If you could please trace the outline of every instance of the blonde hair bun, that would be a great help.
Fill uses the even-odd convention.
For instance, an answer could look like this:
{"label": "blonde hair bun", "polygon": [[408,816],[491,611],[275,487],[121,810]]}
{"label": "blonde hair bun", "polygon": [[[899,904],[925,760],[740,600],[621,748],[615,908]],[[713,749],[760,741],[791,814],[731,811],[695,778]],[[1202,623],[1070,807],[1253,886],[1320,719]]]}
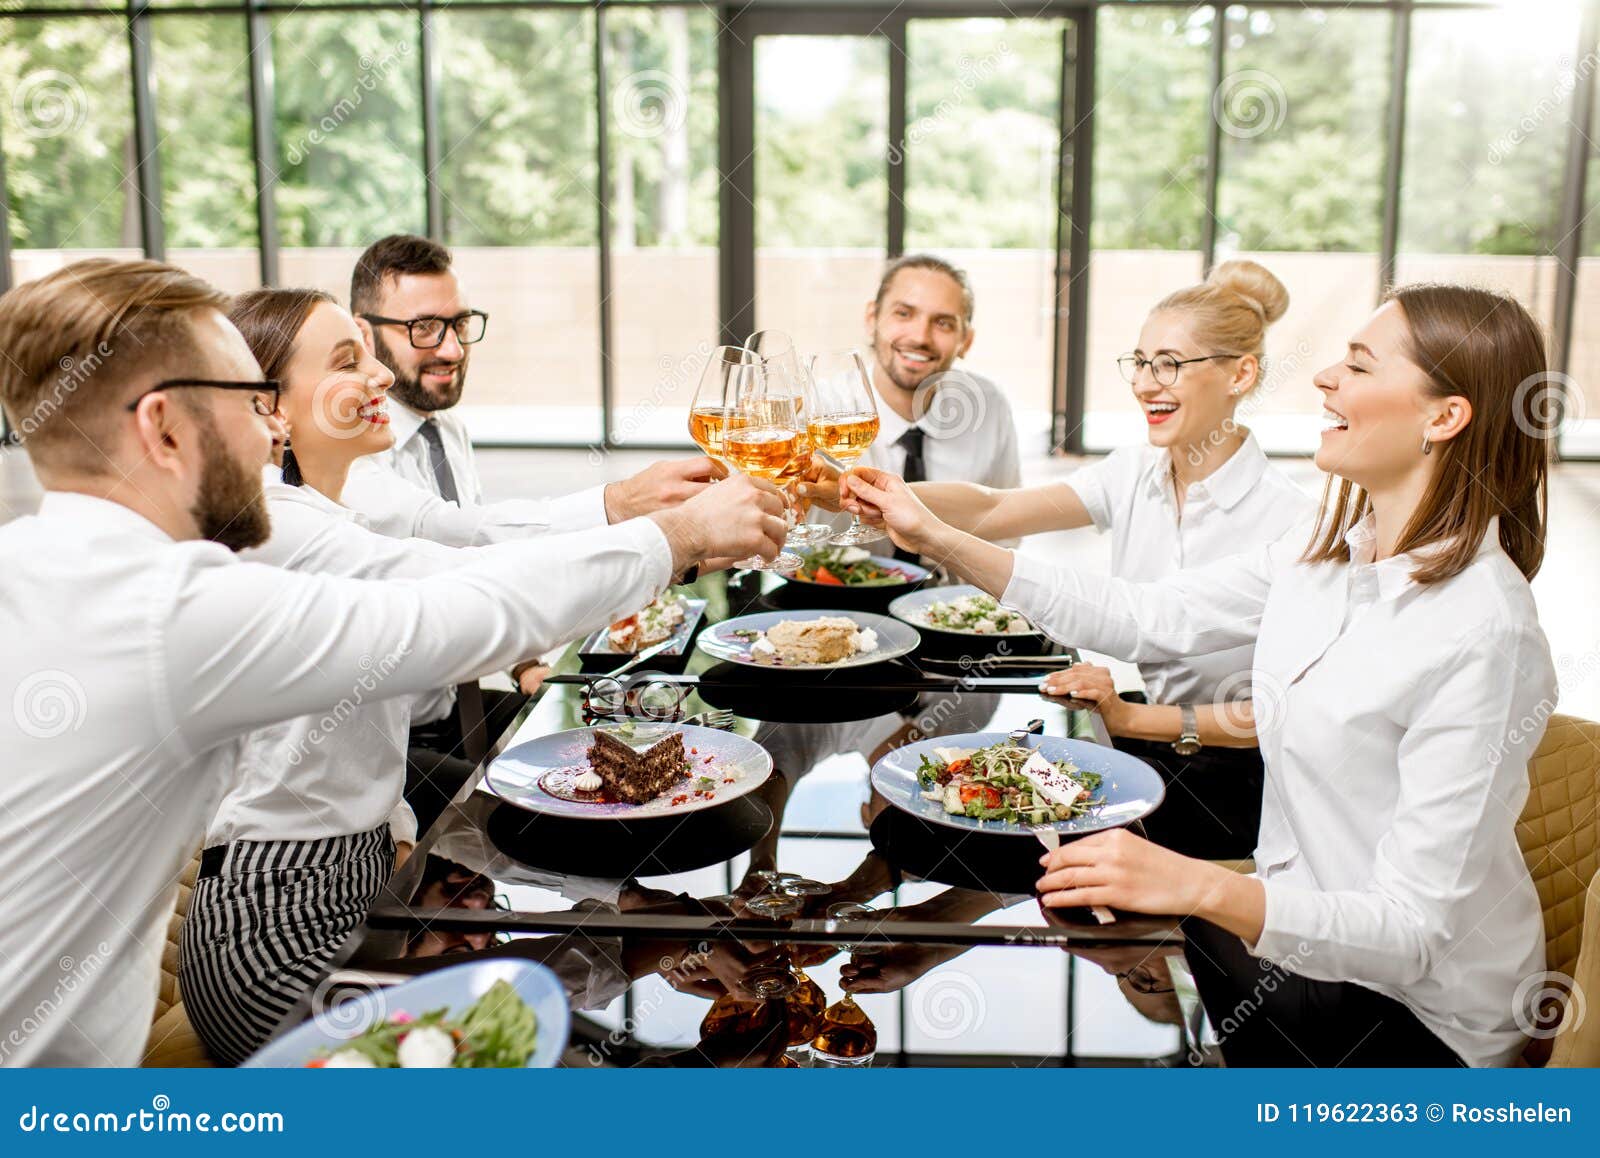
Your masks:
{"label": "blonde hair bun", "polygon": [[1248,260],[1228,260],[1214,267],[1206,279],[1206,284],[1236,293],[1260,309],[1265,326],[1273,324],[1285,314],[1289,303],[1289,293],[1280,280],[1262,265]]}

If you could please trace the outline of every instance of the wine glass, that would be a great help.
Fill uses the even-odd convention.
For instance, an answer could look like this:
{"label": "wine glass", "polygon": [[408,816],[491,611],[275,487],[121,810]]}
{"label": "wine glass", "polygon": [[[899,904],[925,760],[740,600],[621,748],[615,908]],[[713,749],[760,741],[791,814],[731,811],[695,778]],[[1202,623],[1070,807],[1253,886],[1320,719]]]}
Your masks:
{"label": "wine glass", "polygon": [[[691,403],[689,426],[691,436],[706,454],[730,468],[754,477],[776,480],[798,452],[800,438],[793,410],[785,413],[780,402],[769,407],[764,377],[753,355],[739,347],[723,346],[712,352]],[[735,567],[750,570],[794,570],[804,562],[798,555],[783,550],[770,564],[756,555],[736,563]]]}
{"label": "wine glass", "polygon": [[751,334],[746,340],[744,348],[760,367],[769,408],[790,416],[802,437],[797,454],[776,481],[789,503],[790,530],[785,543],[787,547],[806,548],[829,542],[833,533],[829,526],[805,521],[811,502],[795,493],[795,488],[809,473],[812,463],[812,443],[804,419],[804,385],[798,358],[792,340],[780,330],[762,330]]}
{"label": "wine glass", "polygon": [[819,1029],[811,1044],[813,1064],[820,1067],[854,1067],[870,1065],[875,1055],[878,1039],[876,1026],[865,1012],[855,1002],[852,994],[846,992],[842,998],[824,1011]]}
{"label": "wine glass", "polygon": [[752,362],[751,355],[742,348],[724,345],[714,349],[704,368],[690,405],[689,430],[691,438],[708,457],[727,465],[723,451],[723,442],[730,410],[730,398],[736,391],[738,378]]}
{"label": "wine glass", "polygon": [[[846,468],[853,466],[878,435],[880,424],[869,374],[860,351],[850,350],[815,355],[807,362],[805,411],[808,429],[814,449],[826,454]],[[853,518],[850,526],[830,537],[831,544],[856,545],[881,539],[884,532],[865,526],[858,516]]]}

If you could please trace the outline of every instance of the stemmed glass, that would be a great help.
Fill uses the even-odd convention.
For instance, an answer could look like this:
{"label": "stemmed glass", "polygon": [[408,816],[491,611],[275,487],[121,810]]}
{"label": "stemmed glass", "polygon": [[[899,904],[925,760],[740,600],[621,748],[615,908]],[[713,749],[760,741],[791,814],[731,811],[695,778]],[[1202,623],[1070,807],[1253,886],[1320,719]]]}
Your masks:
{"label": "stemmed glass", "polygon": [[[722,346],[712,352],[690,406],[689,434],[705,453],[733,470],[774,482],[785,471],[799,452],[800,436],[794,407],[786,407],[780,394],[769,404],[765,376],[751,354],[737,347]],[[734,564],[741,569],[786,571],[801,567],[803,560],[792,552],[782,551],[770,564],[756,555]]]}
{"label": "stemmed glass", "polygon": [[[878,435],[880,424],[869,374],[860,351],[850,350],[815,355],[806,363],[805,412],[809,436],[816,451],[824,452],[846,468],[853,466]],[[884,533],[863,524],[858,516],[853,518],[850,526],[829,537],[832,544],[856,545],[881,539]]]}
{"label": "stemmed glass", "polygon": [[812,443],[804,419],[804,385],[798,358],[792,339],[781,331],[763,330],[752,333],[746,340],[744,349],[757,363],[763,377],[769,405],[775,409],[788,408],[801,436],[798,452],[776,481],[789,501],[790,530],[785,543],[787,547],[807,548],[830,541],[833,532],[829,526],[805,522],[810,503],[796,493],[795,488],[809,473],[812,463]]}

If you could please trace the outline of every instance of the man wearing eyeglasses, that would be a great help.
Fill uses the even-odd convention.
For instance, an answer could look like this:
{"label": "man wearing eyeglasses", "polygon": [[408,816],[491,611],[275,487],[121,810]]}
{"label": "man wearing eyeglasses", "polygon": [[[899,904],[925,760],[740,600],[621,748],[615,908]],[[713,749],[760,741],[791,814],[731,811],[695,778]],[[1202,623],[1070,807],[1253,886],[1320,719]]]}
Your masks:
{"label": "man wearing eyeglasses", "polygon": [[[374,242],[358,259],[351,280],[351,310],[371,339],[375,354],[396,376],[389,392],[394,449],[361,461],[352,471],[344,502],[369,515],[384,508],[381,490],[384,468],[465,508],[485,504],[467,425],[453,409],[462,399],[473,346],[486,337],[490,319],[485,311],[470,308],[446,247],[423,237],[399,234]],[[576,530],[618,522],[681,502],[705,487],[717,473],[709,460],[700,457],[655,463],[630,478],[542,502],[548,531]]]}
{"label": "man wearing eyeglasses", "polygon": [[[742,477],[725,480],[684,506],[588,534],[505,544],[445,573],[404,581],[368,582],[299,573],[240,560],[234,553],[264,543],[271,529],[262,490],[275,390],[224,313],[228,297],[190,274],[157,262],[81,261],[0,295],[0,398],[46,492],[37,513],[0,525],[0,704],[0,866],[0,1064],[131,1065],[139,1062],[154,1006],[163,945],[179,877],[235,771],[241,736],[270,724],[332,710],[362,692],[376,667],[385,673],[372,697],[411,697],[452,681],[473,679],[647,601],[694,558],[756,550],[771,559],[785,535],[778,496]],[[581,557],[605,570],[587,584],[551,583]]]}
{"label": "man wearing eyeglasses", "polygon": [[[676,505],[704,490],[719,472],[704,456],[655,463],[627,479],[539,501],[515,499],[486,504],[468,429],[454,408],[462,400],[472,348],[488,334],[488,314],[470,307],[446,246],[416,235],[396,234],[373,243],[359,258],[352,275],[351,308],[377,356],[395,375],[388,393],[394,448],[356,461],[351,470],[341,501],[367,518],[370,527],[386,535],[435,537],[405,522],[412,506],[398,512],[393,505],[395,474],[451,503],[492,512],[483,539],[496,540],[601,527]],[[448,689],[436,700],[432,717],[420,715],[414,725],[408,763],[407,797],[423,826],[439,812],[476,768],[472,757],[503,733],[523,704],[523,695],[467,686],[462,700]],[[526,662],[511,672],[518,693],[533,694],[545,670]]]}

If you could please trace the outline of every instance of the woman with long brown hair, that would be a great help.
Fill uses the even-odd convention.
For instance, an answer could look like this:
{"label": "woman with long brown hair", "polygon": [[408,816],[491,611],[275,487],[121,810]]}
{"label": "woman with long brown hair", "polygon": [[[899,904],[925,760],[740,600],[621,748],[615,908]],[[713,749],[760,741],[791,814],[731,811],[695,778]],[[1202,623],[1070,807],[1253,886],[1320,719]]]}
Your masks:
{"label": "woman with long brown hair", "polygon": [[1540,906],[1513,831],[1528,791],[1527,766],[1556,698],[1555,672],[1528,585],[1543,556],[1550,422],[1531,402],[1548,384],[1543,338],[1533,318],[1512,298],[1480,289],[1430,284],[1398,289],[1350,341],[1346,358],[1316,375],[1328,422],[1315,459],[1331,477],[1317,525],[1260,550],[1146,585],[1092,576],[1011,553],[941,523],[900,479],[874,471],[847,475],[846,504],[883,523],[898,543],[942,559],[1059,638],[1132,660],[1165,659],[1254,643],[1255,723],[1268,773],[1253,876],[1182,856],[1121,830],[1092,835],[1047,855],[1038,889],[1047,907],[1098,905],[1184,917],[1185,953],[1229,1064],[1509,1064],[1524,1045],[1518,984],[1544,969]]}

